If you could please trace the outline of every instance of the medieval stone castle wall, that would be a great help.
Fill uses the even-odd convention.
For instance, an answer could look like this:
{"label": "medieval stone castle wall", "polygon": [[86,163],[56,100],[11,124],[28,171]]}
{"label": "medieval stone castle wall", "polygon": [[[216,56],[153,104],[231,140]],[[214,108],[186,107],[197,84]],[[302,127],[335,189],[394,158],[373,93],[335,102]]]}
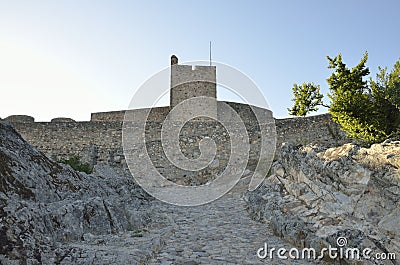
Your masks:
{"label": "medieval stone castle wall", "polygon": [[[33,118],[27,119],[14,119],[11,117],[4,120],[11,123],[22,136],[30,143],[49,156],[55,159],[64,159],[76,154],[85,157],[95,157],[97,162],[123,163],[124,158],[122,147],[122,130],[124,111],[119,112],[101,113],[96,113],[92,114],[92,120],[87,122],[57,122],[57,120],[50,122],[33,122]],[[279,145],[283,142],[291,142],[295,144],[315,144],[327,146],[334,146],[343,143],[347,140],[336,124],[331,119],[329,114],[320,115],[301,118],[275,119],[277,138],[277,144]],[[160,128],[162,119],[168,112],[168,107],[155,108],[152,114],[155,121],[151,123],[154,128]],[[241,113],[241,117],[249,117],[249,109],[247,105],[236,103],[229,103],[233,108]],[[200,134],[201,129],[197,128],[203,123],[199,122],[198,125],[192,128],[192,134]],[[149,138],[155,138],[150,135]]]}
{"label": "medieval stone castle wall", "polygon": [[[6,118],[27,141],[54,160],[64,160],[76,155],[80,156],[84,162],[94,164],[103,162],[122,166],[126,164],[123,151],[122,134],[125,111],[115,111],[111,112],[93,113],[89,122],[79,122],[66,118],[57,118],[49,122],[35,122],[32,117],[19,115]],[[161,129],[165,119],[172,109],[185,100],[201,96],[215,98],[210,105],[200,107],[204,114],[214,117],[221,113],[224,103],[216,101],[216,68],[212,66],[202,66],[178,65],[178,58],[171,56],[171,106],[148,109],[140,109],[134,110],[134,115],[130,115],[130,122],[146,121],[146,143],[147,151],[155,167],[161,172],[174,177],[186,176],[191,174],[169,164],[162,148],[161,139]],[[327,146],[334,146],[347,141],[343,134],[332,121],[329,115],[320,115],[305,118],[275,119],[277,146],[286,141],[298,144],[317,144]],[[229,134],[222,125],[209,119],[195,119],[184,125],[179,137],[181,150],[188,157],[196,158],[199,154],[198,142],[205,136],[211,137],[216,143],[218,152],[215,163],[204,170],[203,175],[214,175],[219,173],[224,167],[229,159],[230,141]],[[248,168],[253,170],[259,160],[260,140],[260,131],[259,124],[250,106],[246,104],[227,102],[230,107],[238,114],[245,125],[249,137],[250,153]],[[266,116],[268,121],[273,121],[272,114],[269,110],[253,107]],[[197,179],[197,183],[202,183],[201,179]],[[187,112],[194,111],[188,108]],[[271,127],[271,132],[275,132]]]}

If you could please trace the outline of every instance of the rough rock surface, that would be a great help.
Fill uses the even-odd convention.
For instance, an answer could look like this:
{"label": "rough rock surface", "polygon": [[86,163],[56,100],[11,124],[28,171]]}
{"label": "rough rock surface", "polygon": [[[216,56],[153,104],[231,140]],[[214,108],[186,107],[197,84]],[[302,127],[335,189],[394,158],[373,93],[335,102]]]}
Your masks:
{"label": "rough rock surface", "polygon": [[[400,171],[400,142],[385,142],[365,149],[352,144],[346,144],[337,148],[322,149],[315,147],[297,147],[286,143],[279,149],[269,177],[258,190],[245,194],[249,210],[254,219],[267,222],[274,229],[275,233],[289,242],[300,247],[313,247],[318,250],[329,245],[337,247],[337,238],[344,237],[348,240],[345,248],[371,248],[373,253],[384,253],[400,257]],[[362,264],[399,264],[392,256],[392,260],[361,260]],[[342,263],[361,264],[351,259],[342,259]]]}
{"label": "rough rock surface", "polygon": [[109,264],[113,263],[122,264],[128,259],[133,263],[146,263],[162,245],[161,235],[164,231],[161,226],[158,234],[154,234],[152,238],[142,238],[143,234],[152,224],[156,218],[159,226],[163,222],[152,211],[150,197],[134,184],[132,178],[127,178],[124,174],[106,166],[98,165],[92,175],[78,173],[68,166],[57,164],[29,145],[16,133],[12,127],[4,123],[0,123],[0,264]]}

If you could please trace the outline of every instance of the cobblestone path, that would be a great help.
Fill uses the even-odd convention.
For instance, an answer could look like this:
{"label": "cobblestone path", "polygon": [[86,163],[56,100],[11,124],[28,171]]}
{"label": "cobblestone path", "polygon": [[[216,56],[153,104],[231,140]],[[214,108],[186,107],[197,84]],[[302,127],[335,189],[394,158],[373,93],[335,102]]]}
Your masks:
{"label": "cobblestone path", "polygon": [[251,220],[246,211],[246,207],[245,203],[241,198],[241,189],[236,190],[211,203],[205,205],[194,207],[180,207],[164,204],[159,209],[171,218],[174,224],[171,235],[165,239],[165,244],[155,258],[153,258],[150,264],[160,264],[164,265],[173,264],[270,264],[314,264],[309,261],[296,260],[268,259],[261,259],[257,257],[257,250],[262,247],[267,243],[269,247],[275,247],[277,249],[281,247],[288,249],[294,246],[289,245],[274,235],[268,225]]}

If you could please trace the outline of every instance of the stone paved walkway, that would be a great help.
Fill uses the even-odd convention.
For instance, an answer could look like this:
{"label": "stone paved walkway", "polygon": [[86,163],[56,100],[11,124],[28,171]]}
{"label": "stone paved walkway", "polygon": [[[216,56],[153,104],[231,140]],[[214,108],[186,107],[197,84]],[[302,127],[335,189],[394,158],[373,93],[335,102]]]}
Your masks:
{"label": "stone paved walkway", "polygon": [[165,245],[150,264],[160,264],[164,265],[173,264],[272,264],[313,264],[310,260],[306,261],[297,260],[259,259],[256,253],[259,248],[263,247],[265,242],[271,247],[279,248],[284,246],[287,250],[293,247],[274,236],[268,225],[251,220],[248,215],[245,208],[245,203],[241,198],[241,193],[243,189],[240,188],[233,191],[214,202],[204,205],[196,207],[180,207],[164,204],[160,208],[166,215],[170,216],[175,224],[172,232],[169,237],[165,239]]}

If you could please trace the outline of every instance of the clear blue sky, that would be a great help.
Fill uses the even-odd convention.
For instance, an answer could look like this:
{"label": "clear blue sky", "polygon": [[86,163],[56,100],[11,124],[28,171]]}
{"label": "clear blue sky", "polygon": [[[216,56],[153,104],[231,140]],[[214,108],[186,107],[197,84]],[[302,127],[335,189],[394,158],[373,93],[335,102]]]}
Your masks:
{"label": "clear blue sky", "polygon": [[182,1],[66,1],[60,0],[16,1],[0,0],[0,118],[15,114],[27,114],[35,117],[37,121],[47,121],[55,117],[69,117],[79,120],[89,120],[91,112],[126,109],[135,90],[149,77],[169,65],[171,55],[176,54],[181,61],[207,60],[209,40],[213,42],[213,60],[231,65],[251,77],[263,91],[275,116],[279,118],[288,117],[287,108],[291,106],[291,88],[293,84],[311,81],[320,84],[323,92],[327,91],[326,79],[331,72],[327,67],[326,55],[333,56],[342,53],[345,62],[354,67],[365,51],[369,52],[368,66],[374,76],[379,65],[391,68],[400,55],[399,15],[400,1],[369,1],[363,0],[307,1]]}

